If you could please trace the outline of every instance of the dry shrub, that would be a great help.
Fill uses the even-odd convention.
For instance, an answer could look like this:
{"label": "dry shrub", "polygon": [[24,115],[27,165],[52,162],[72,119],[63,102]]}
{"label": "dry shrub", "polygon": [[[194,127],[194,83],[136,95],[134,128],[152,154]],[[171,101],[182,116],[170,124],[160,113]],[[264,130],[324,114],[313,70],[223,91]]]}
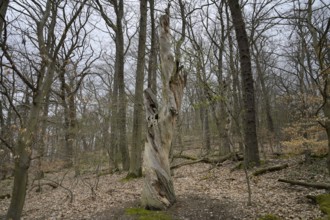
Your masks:
{"label": "dry shrub", "polygon": [[302,120],[291,124],[282,130],[285,137],[285,140],[281,142],[283,153],[292,154],[301,154],[306,150],[310,150],[313,154],[318,155],[325,155],[328,150],[327,144],[328,144],[325,133],[324,129],[314,120]]}
{"label": "dry shrub", "polygon": [[314,139],[308,139],[300,138],[302,139],[297,139],[289,141],[285,141],[281,142],[283,149],[283,153],[288,154],[302,154],[305,150],[310,149],[313,154],[318,155],[324,155],[326,154],[328,150],[327,145],[327,140],[323,140],[319,141]]}

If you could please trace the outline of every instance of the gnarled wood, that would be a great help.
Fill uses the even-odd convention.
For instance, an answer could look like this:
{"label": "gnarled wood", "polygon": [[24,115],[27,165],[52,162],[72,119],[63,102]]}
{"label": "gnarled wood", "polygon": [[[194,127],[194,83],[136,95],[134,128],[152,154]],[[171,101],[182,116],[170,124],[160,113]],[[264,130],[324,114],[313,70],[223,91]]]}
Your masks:
{"label": "gnarled wood", "polygon": [[166,209],[175,203],[176,199],[172,180],[170,172],[169,154],[173,136],[177,116],[181,106],[183,91],[186,84],[186,75],[182,73],[182,68],[179,64],[179,60],[175,61],[171,48],[172,42],[172,37],[170,33],[169,23],[170,23],[168,12],[160,17],[160,35],[159,42],[160,46],[161,68],[163,86],[162,91],[162,101],[161,106],[158,106],[156,97],[150,87],[144,91],[144,100],[146,112],[146,117],[148,125],[147,132],[147,142],[145,143],[144,160],[144,172],[145,170],[144,186],[142,194],[142,205],[148,209]]}

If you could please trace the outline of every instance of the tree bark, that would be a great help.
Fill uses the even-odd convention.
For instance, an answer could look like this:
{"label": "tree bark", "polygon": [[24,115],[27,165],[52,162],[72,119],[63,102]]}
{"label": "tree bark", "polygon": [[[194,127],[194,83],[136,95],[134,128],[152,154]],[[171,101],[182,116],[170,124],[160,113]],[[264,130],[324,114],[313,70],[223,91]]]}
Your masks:
{"label": "tree bark", "polygon": [[242,99],[241,94],[241,88],[239,80],[239,75],[237,70],[235,67],[234,57],[233,44],[233,39],[231,34],[231,30],[229,22],[229,17],[228,4],[226,4],[226,8],[227,26],[228,28],[227,33],[229,48],[229,67],[232,77],[233,97],[232,112],[229,112],[233,121],[232,125],[233,133],[236,137],[238,141],[237,141],[239,146],[239,150],[243,152],[244,148],[243,146],[243,142],[241,121],[241,104],[240,104]]}
{"label": "tree bark", "polygon": [[61,98],[64,114],[63,113],[64,121],[64,126],[63,124],[64,132],[64,140],[65,142],[63,148],[63,158],[65,162],[65,166],[64,167],[68,168],[73,166],[73,149],[70,140],[70,120],[68,103],[67,96],[67,92],[66,88],[67,84],[65,78],[65,70],[63,67],[63,69],[59,75],[59,78],[61,82]]}
{"label": "tree bark", "polygon": [[154,0],[149,0],[150,8],[150,13],[151,33],[151,45],[149,58],[148,71],[148,88],[151,88],[155,95],[157,95],[157,40],[155,23],[154,12]]}
{"label": "tree bark", "polygon": [[159,41],[160,47],[161,69],[163,85],[162,98],[162,106],[158,106],[156,97],[149,87],[144,93],[144,97],[148,127],[147,130],[147,141],[145,145],[144,161],[145,173],[144,186],[142,194],[142,206],[148,209],[165,209],[173,205],[176,200],[173,184],[170,171],[169,156],[170,149],[177,117],[180,109],[183,95],[183,90],[186,84],[186,75],[182,73],[182,67],[179,66],[179,60],[174,61],[174,56],[171,50],[171,44],[172,38],[170,32],[169,10],[166,14],[160,17],[160,36]]}
{"label": "tree bark", "polygon": [[41,131],[39,135],[39,139],[37,147],[37,170],[36,179],[40,179],[44,177],[44,172],[42,168],[42,162],[45,152],[45,147],[47,144],[47,138],[48,140],[46,133],[47,127],[47,123],[49,108],[50,93],[47,93],[45,99],[45,103],[43,107],[42,114],[42,120],[40,124],[41,128]]}
{"label": "tree bark", "polygon": [[133,123],[132,147],[131,150],[130,167],[128,176],[133,177],[138,177],[142,176],[142,160],[141,155],[143,142],[142,133],[144,121],[143,120],[143,92],[144,76],[145,54],[146,35],[147,17],[147,0],[140,0],[140,26],[139,39],[138,54],[136,75],[135,94],[134,104]]}
{"label": "tree bark", "polygon": [[117,153],[118,147],[118,136],[117,138],[118,130],[118,120],[117,116],[118,110],[118,77],[116,71],[114,75],[114,76],[112,93],[110,98],[111,102],[110,111],[111,116],[110,117],[110,141],[108,149],[109,159],[109,169],[112,171],[117,170],[119,169]]}
{"label": "tree bark", "polygon": [[241,9],[238,0],[229,0],[228,2],[234,24],[239,51],[240,57],[241,68],[241,72],[243,91],[243,128],[244,132],[245,152],[245,158],[248,166],[260,166],[260,161],[257,138],[256,129],[256,116],[255,105],[254,88],[251,65],[251,60],[249,48],[249,44]]}
{"label": "tree bark", "polygon": [[0,4],[0,42],[2,42],[3,38],[3,29],[5,28],[5,24],[6,20],[5,22],[6,13],[8,8],[9,2],[9,0],[2,0]]}
{"label": "tree bark", "polygon": [[118,121],[118,125],[117,123],[119,133],[118,146],[121,156],[123,166],[123,170],[129,171],[130,159],[128,150],[126,130],[126,97],[124,77],[124,40],[122,20],[124,11],[124,5],[123,0],[119,0],[118,4],[115,10],[117,15],[116,24],[117,28],[115,42],[116,40],[116,55],[115,68],[117,73],[118,81],[118,115],[117,113]]}

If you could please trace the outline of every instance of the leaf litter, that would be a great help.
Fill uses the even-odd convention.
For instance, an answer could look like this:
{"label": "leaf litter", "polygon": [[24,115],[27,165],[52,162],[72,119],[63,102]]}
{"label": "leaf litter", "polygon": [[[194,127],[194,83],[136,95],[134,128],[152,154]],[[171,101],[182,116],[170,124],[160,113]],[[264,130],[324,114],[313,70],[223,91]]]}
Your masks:
{"label": "leaf litter", "polygon": [[[299,164],[299,158],[270,160],[269,164],[273,163],[278,164],[286,162],[290,163],[289,168],[279,171],[264,174],[260,176],[250,176],[252,193],[252,206],[247,206],[248,195],[245,175],[243,170],[230,171],[236,164],[232,162],[226,162],[215,168],[212,164],[198,163],[174,169],[173,179],[177,198],[176,204],[167,211],[175,219],[257,219],[263,216],[271,214],[283,219],[314,219],[324,217],[318,206],[310,201],[306,196],[323,194],[327,191],[281,183],[276,180],[284,178],[308,181],[330,183],[329,177],[325,170],[326,166],[324,160],[318,160],[310,164]],[[96,175],[88,174],[75,177],[73,170],[47,174],[43,182],[47,182],[47,179],[60,180],[64,177],[61,187],[54,189],[43,185],[42,192],[36,192],[29,184],[23,214],[21,219],[133,219],[125,215],[125,209],[131,207],[138,206],[143,184],[143,178],[124,181],[126,173],[99,176],[97,187],[93,193],[90,186],[94,184],[86,184],[87,178],[90,183],[97,180]],[[10,198],[0,200],[0,217],[5,215],[10,203]],[[73,199],[70,203],[70,194],[64,187],[72,191]],[[255,170],[250,170],[250,174]]]}

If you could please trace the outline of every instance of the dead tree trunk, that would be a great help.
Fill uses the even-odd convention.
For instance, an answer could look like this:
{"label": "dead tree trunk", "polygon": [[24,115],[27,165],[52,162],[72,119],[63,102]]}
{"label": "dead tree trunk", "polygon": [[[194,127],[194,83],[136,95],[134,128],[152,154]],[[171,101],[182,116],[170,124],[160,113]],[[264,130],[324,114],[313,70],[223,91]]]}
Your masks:
{"label": "dead tree trunk", "polygon": [[148,125],[147,132],[147,142],[145,143],[144,162],[145,175],[143,192],[142,193],[142,205],[148,209],[166,209],[175,203],[176,199],[172,180],[170,172],[169,155],[174,130],[178,113],[181,107],[182,98],[183,94],[183,90],[186,84],[186,75],[182,73],[182,66],[179,65],[179,60],[175,60],[171,48],[172,37],[170,33],[169,23],[170,24],[168,10],[166,14],[160,17],[160,36],[159,41],[160,47],[161,69],[163,85],[162,92],[162,106],[158,106],[156,98],[152,90],[148,88],[144,92],[144,99],[146,111],[146,117]]}

